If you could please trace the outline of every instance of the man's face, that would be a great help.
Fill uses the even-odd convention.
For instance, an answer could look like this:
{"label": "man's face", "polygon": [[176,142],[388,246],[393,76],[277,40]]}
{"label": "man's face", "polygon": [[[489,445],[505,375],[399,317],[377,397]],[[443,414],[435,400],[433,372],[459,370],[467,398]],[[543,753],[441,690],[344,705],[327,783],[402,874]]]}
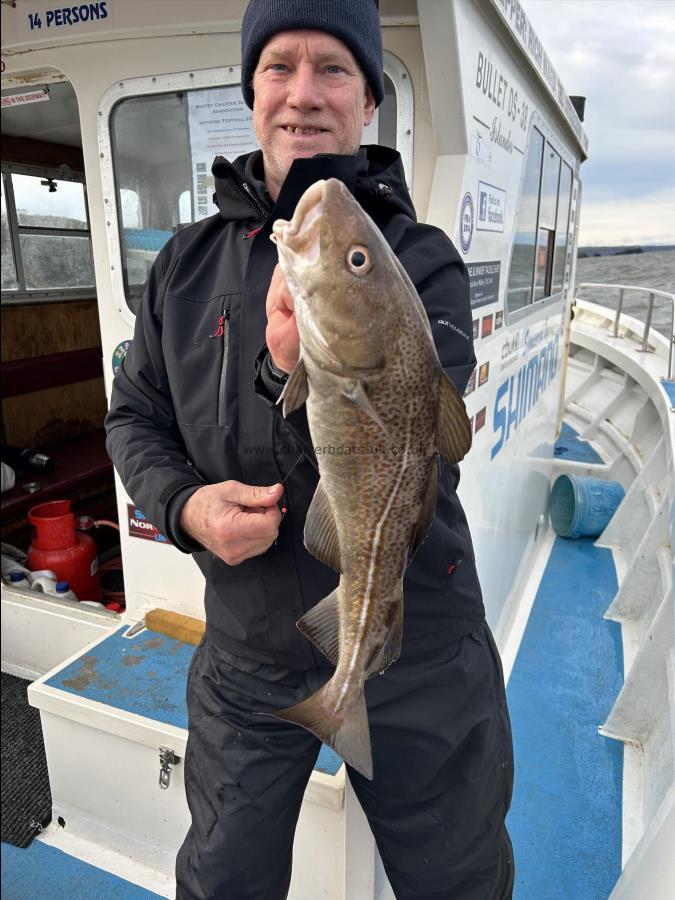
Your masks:
{"label": "man's face", "polygon": [[360,145],[363,127],[371,122],[375,107],[373,95],[355,58],[344,43],[331,35],[319,31],[297,30],[278,33],[264,47],[253,77],[254,100],[253,120],[256,133],[263,155],[267,188],[271,196],[275,199],[294,159],[313,156],[319,153],[354,154]]}

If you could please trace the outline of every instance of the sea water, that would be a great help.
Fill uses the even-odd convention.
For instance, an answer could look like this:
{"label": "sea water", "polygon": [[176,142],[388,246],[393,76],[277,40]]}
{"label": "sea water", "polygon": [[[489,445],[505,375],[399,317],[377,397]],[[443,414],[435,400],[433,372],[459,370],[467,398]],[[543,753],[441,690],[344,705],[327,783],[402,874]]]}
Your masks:
{"label": "sea water", "polygon": [[[581,258],[577,260],[576,285],[584,282],[641,286],[675,293],[675,250],[625,255]],[[668,300],[656,297],[651,325],[668,337],[671,327],[671,307]],[[649,298],[647,294],[626,291],[624,295],[623,311],[644,322]],[[618,291],[609,292],[595,289],[585,289],[575,295],[580,298],[595,301],[607,307],[615,309],[618,303]]]}

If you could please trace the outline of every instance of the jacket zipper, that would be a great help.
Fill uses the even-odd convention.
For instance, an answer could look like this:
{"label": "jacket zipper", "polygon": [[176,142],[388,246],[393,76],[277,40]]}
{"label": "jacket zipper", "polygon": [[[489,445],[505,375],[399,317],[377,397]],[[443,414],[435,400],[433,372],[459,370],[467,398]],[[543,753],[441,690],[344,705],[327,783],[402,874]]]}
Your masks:
{"label": "jacket zipper", "polygon": [[225,410],[226,378],[229,344],[229,335],[230,309],[226,306],[223,310],[222,321],[223,334],[222,335],[222,345],[223,349],[218,395],[217,426],[224,426]]}
{"label": "jacket zipper", "polygon": [[240,181],[233,179],[233,183],[237,189],[239,193],[250,207],[255,211],[258,219],[266,219],[269,214],[269,211],[262,207],[246,182]]}

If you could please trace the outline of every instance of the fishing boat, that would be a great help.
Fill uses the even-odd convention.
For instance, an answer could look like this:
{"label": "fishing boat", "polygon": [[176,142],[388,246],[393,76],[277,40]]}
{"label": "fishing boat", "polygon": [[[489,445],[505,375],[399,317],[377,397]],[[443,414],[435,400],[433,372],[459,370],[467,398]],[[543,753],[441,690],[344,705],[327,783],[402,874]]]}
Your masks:
{"label": "fishing boat", "polygon": [[[444,229],[459,250],[469,271],[477,365],[465,395],[474,445],[461,467],[460,497],[470,524],[489,623],[502,654],[514,735],[517,778],[508,823],[514,846],[518,900],[664,900],[675,896],[675,667],[672,561],[674,420],[673,293],[643,290],[643,315],[625,315],[622,285],[604,287],[607,303],[587,302],[587,286],[574,284],[583,164],[588,152],[582,98],[569,97],[519,0],[381,0],[386,97],[363,140],[399,149],[419,219]],[[152,609],[203,620],[202,577],[193,561],[173,548],[126,493],[105,455],[101,428],[115,373],[129,347],[146,276],[160,248],[179,228],[213,213],[211,163],[218,152],[231,159],[256,147],[250,112],[241,99],[239,30],[245,2],[108,0],[62,5],[2,1],[2,217],[3,443],[41,450],[56,461],[55,472],[21,477],[2,497],[3,543],[27,550],[28,511],[40,503],[68,499],[81,527],[106,547],[97,560],[122,556],[125,604],[87,605],[20,585],[1,585],[3,702],[6,676],[28,679],[27,704],[11,706],[15,733],[37,709],[48,769],[48,807],[20,805],[21,794],[34,791],[37,775],[2,797],[29,847],[2,844],[2,889],[9,897],[173,897],[175,855],[190,824],[182,776],[187,734],[186,675],[194,646],[148,627]],[[291,900],[386,900],[393,896],[368,825],[339,758],[324,747],[308,785],[295,838]],[[600,536],[563,537],[552,527],[553,485],[568,485],[557,514],[578,513],[580,500],[571,488],[589,480],[599,489],[618,483],[623,498]],[[671,324],[665,336],[652,327],[652,312],[666,306]],[[39,735],[22,744],[27,756]]]}

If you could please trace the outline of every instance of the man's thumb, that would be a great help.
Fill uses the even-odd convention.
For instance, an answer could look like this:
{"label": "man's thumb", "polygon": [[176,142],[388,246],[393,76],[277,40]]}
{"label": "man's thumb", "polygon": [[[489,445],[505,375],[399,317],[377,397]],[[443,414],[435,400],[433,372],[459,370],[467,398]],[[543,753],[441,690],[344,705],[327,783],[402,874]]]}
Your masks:
{"label": "man's thumb", "polygon": [[241,506],[246,507],[266,507],[271,506],[277,503],[282,493],[282,484],[277,484],[270,486],[256,486],[237,483],[236,489],[230,499]]}

